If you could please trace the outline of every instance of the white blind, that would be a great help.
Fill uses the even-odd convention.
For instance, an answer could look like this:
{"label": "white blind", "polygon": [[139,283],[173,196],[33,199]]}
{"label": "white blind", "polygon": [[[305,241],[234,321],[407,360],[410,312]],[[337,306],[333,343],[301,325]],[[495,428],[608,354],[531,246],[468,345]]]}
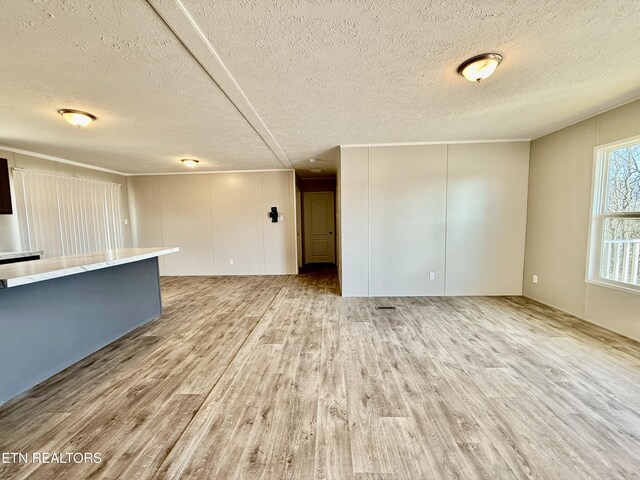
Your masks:
{"label": "white blind", "polygon": [[14,182],[16,193],[16,203],[21,235],[22,247],[29,250],[43,250],[45,257],[54,257],[87,253],[122,247],[122,236],[120,206],[120,192],[121,186],[117,184],[67,177],[16,169],[14,173]]}

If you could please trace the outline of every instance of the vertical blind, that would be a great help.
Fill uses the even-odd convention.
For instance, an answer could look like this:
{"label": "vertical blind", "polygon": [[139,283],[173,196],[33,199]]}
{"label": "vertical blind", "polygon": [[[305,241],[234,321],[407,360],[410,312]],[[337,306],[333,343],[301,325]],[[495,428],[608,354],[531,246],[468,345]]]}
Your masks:
{"label": "vertical blind", "polygon": [[116,184],[15,169],[14,176],[17,209],[22,247],[28,250],[43,250],[45,257],[73,255],[93,252],[122,247],[122,236],[120,206],[120,185]]}

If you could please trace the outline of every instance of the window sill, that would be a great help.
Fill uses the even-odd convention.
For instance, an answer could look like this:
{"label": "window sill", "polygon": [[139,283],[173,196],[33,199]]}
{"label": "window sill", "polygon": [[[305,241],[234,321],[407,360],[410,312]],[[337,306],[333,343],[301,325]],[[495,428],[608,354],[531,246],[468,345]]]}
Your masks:
{"label": "window sill", "polygon": [[602,287],[619,291],[636,295],[640,295],[640,287],[626,286],[625,284],[619,283],[610,282],[599,280],[589,279],[585,281],[586,283]]}

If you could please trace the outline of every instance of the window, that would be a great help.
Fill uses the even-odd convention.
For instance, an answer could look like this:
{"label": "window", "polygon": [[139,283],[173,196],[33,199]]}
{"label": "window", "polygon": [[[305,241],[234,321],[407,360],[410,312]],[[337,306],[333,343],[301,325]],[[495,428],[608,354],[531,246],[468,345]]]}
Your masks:
{"label": "window", "polygon": [[14,181],[16,192],[16,202],[22,247],[26,250],[43,250],[45,257],[73,255],[93,252],[122,247],[122,236],[120,206],[120,185],[118,184],[53,175],[44,173],[14,169]]}
{"label": "window", "polygon": [[588,276],[589,281],[640,293],[640,138],[632,141],[596,149],[596,155],[593,192],[593,212],[591,226],[590,257]]}

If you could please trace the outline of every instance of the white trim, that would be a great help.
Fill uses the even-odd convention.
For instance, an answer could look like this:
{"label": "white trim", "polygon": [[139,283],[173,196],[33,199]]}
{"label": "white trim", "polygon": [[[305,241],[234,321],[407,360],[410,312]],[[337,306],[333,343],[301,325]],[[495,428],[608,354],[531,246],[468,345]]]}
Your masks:
{"label": "white trim", "polygon": [[[585,283],[634,294],[640,295],[640,286],[603,278],[601,275],[602,253],[604,242],[602,230],[601,219],[605,215],[603,205],[606,200],[607,177],[609,165],[608,152],[614,149],[640,143],[640,136],[635,136],[594,147],[591,190],[591,206],[585,275]],[[630,218],[637,218],[636,215]]]}
{"label": "white trim", "polygon": [[596,245],[597,229],[597,218],[600,207],[600,200],[602,196],[602,185],[601,179],[602,175],[601,162],[601,157],[603,153],[598,147],[595,146],[592,163],[592,176],[591,187],[589,227],[587,242],[587,253],[585,273],[585,282],[589,282],[594,275],[594,269],[597,264],[599,270],[600,255],[597,251]]}
{"label": "white trim", "polygon": [[532,137],[530,141],[536,140],[543,137],[572,126],[587,120],[594,117],[597,117],[614,109],[622,107],[626,105],[634,102],[640,100],[640,96],[612,105],[601,110],[597,110],[593,112],[580,117],[579,119],[567,124],[553,129],[541,134]]}
{"label": "white trim", "polygon": [[171,172],[145,173],[133,173],[126,175],[132,177],[137,176],[153,176],[176,175],[187,175],[210,174],[240,173],[252,173],[275,172],[294,172],[294,169],[254,169],[252,170],[228,170],[206,171]]}
{"label": "white trim", "polygon": [[125,176],[130,176],[131,174],[83,163],[45,154],[23,149],[16,148],[3,145],[0,145],[0,150],[3,150],[11,152],[30,156],[42,159],[76,166],[89,169],[94,170]]}
{"label": "white trim", "polygon": [[286,154],[223,61],[214,47],[187,8],[181,0],[166,1],[158,0],[146,0],[157,14],[216,85],[226,96],[282,164],[286,169],[293,166]]}
{"label": "white trim", "polygon": [[[176,172],[131,173],[127,173],[93,165],[87,164],[28,150],[11,147],[0,144],[0,150],[26,155],[42,159],[80,167],[92,170],[95,170],[127,177],[138,176],[180,175],[201,174],[234,173],[247,173],[291,171],[296,172],[294,168],[257,169],[243,170],[190,171]],[[13,168],[24,169],[21,167],[15,167]],[[315,179],[318,177],[312,177]]]}
{"label": "white trim", "polygon": [[637,287],[632,285],[628,287],[625,285],[631,285],[623,283],[612,281],[607,281],[599,279],[586,279],[585,283],[594,285],[619,291],[636,295],[640,295],[640,286]]}
{"label": "white trim", "polygon": [[338,146],[341,148],[351,148],[374,147],[414,146],[431,145],[440,145],[444,144],[448,145],[459,144],[473,144],[496,143],[530,142],[532,138],[513,138],[511,139],[495,139],[473,140],[463,140],[441,141],[411,142],[383,143],[353,144],[346,144]]}
{"label": "white trim", "polygon": [[61,175],[57,173],[48,172],[46,171],[32,170],[28,168],[18,167],[12,167],[13,171],[25,172],[31,174],[51,177],[56,178],[76,180],[85,182],[101,184],[105,185],[109,185],[122,186],[122,184],[117,182],[109,182],[100,180],[92,179],[86,179],[71,175]]}
{"label": "white trim", "polygon": [[444,260],[443,283],[443,287],[442,291],[445,296],[447,295],[447,259],[448,231],[450,226],[449,221],[449,167],[450,163],[449,152],[449,144],[446,147],[446,160],[445,187],[444,203],[445,211],[444,234]]}
{"label": "white trim", "polygon": [[613,147],[624,147],[629,145],[636,144],[640,142],[640,135],[634,135],[636,136],[626,138],[600,145],[595,146],[593,151],[600,150],[609,149]]}
{"label": "white trim", "polygon": [[368,259],[367,266],[367,297],[371,296],[371,289],[372,251],[371,205],[371,148],[367,148],[367,237],[368,235],[367,254]]}
{"label": "white trim", "polygon": [[296,182],[295,171],[291,178],[290,188],[292,188],[290,197],[293,208],[290,209],[293,222],[293,241],[294,249],[293,247],[292,270],[292,274],[298,275],[300,266],[298,264],[298,239],[297,230],[298,226],[297,222],[298,216],[297,207],[297,197],[296,190],[300,191],[297,187]]}

